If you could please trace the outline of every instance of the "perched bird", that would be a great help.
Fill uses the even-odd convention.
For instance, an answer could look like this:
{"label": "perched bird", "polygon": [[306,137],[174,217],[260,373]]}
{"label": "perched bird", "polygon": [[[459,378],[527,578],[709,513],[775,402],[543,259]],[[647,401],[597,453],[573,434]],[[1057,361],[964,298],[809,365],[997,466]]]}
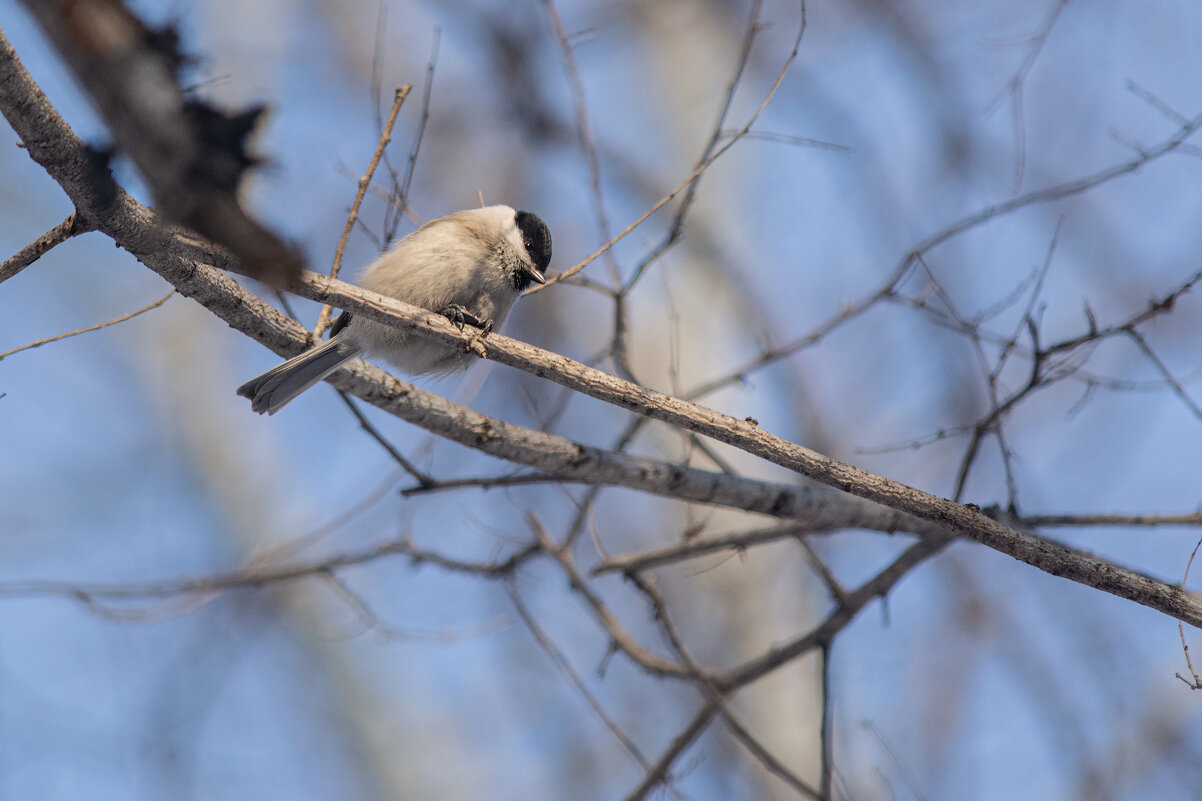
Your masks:
{"label": "perched bird", "polygon": [[[551,234],[543,221],[536,214],[501,205],[457,212],[425,223],[370,265],[358,281],[362,287],[444,315],[458,324],[469,324],[487,330],[501,325],[518,296],[534,282],[545,283],[544,273],[552,256]],[[361,355],[383,358],[408,375],[448,375],[467,369],[474,357],[454,347],[437,344],[369,319],[343,312],[331,327],[329,339],[240,386],[237,394],[251,399],[254,412],[272,414],[346,362]]]}

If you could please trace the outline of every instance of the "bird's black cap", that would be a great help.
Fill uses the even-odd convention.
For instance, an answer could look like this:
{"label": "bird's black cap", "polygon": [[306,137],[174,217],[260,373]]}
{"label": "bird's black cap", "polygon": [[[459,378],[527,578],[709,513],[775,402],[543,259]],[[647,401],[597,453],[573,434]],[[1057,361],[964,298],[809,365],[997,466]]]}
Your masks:
{"label": "bird's black cap", "polygon": [[536,214],[525,211],[517,211],[515,217],[516,224],[522,236],[524,244],[528,254],[540,272],[545,272],[550,262],[552,255],[552,239],[548,228],[542,219]]}

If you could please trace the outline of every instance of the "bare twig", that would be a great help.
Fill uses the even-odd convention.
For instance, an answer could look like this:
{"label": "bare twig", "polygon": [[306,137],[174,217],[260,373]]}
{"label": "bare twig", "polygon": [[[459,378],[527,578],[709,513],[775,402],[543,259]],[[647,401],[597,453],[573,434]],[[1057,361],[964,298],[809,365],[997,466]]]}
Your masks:
{"label": "bare twig", "polygon": [[553,483],[578,483],[578,479],[570,476],[562,476],[544,473],[517,473],[519,474],[459,479],[431,479],[429,483],[402,489],[400,493],[403,497],[410,497],[432,493],[458,490],[467,488],[485,490],[501,487],[526,486]]}
{"label": "bare twig", "polygon": [[727,550],[741,550],[758,545],[824,532],[809,521],[795,521],[756,530],[706,537],[647,552],[612,557],[594,566],[591,574],[596,575],[615,572],[634,573],[656,567]]}
{"label": "bare twig", "polygon": [[1168,367],[1155,352],[1142,334],[1133,327],[1129,327],[1126,332],[1162,376],[1165,382],[1188,409],[1196,417],[1202,420],[1202,409],[1188,394],[1182,385],[1172,374]]}
{"label": "bare twig", "polygon": [[835,602],[842,602],[846,592],[834,572],[830,569],[807,539],[798,537],[798,543],[804,554],[809,565],[822,581]]}
{"label": "bare twig", "polygon": [[692,675],[692,679],[710,703],[719,709],[724,723],[738,741],[771,773],[779,778],[801,795],[822,801],[820,794],[799,777],[771,753],[746,727],[730,707],[726,695],[715,683],[712,675],[703,670],[689,653],[671,619],[665,602],[652,583],[641,576],[632,574],[630,578],[638,589],[649,599],[652,607],[652,618],[658,623],[676,654]]}
{"label": "bare twig", "polygon": [[908,789],[917,801],[927,801],[927,797],[921,790],[920,784],[913,771],[908,764],[871,721],[863,721],[862,726],[870,732],[901,771]]}
{"label": "bare twig", "polygon": [[366,417],[346,392],[338,391],[340,397],[355,417],[361,428],[369,434],[389,455],[407,473],[417,481],[420,487],[430,487],[435,483],[434,479],[418,468],[392,445]]}
{"label": "bare twig", "polygon": [[915,567],[943,550],[952,540],[946,537],[927,537],[907,548],[890,565],[859,587],[845,594],[840,604],[817,626],[806,634],[728,671],[717,680],[717,686],[727,693],[757,680],[796,658],[817,648],[828,646],[837,634],[868,604],[878,598],[884,598],[901,579],[908,575]]}
{"label": "bare twig", "polygon": [[598,700],[571,665],[567,658],[543,630],[522,599],[513,581],[506,581],[506,588],[515,609],[539,645],[569,680],[605,727],[609,730],[640,767],[646,770],[651,767],[638,747],[608,714]]}
{"label": "bare twig", "polygon": [[626,798],[625,801],[643,801],[662,784],[670,781],[671,767],[680,756],[705,730],[719,710],[713,703],[707,703],[697,712],[689,723],[671,743],[661,756],[646,773],[642,781]]}
{"label": "bare twig", "polygon": [[396,539],[362,549],[308,562],[285,566],[248,568],[209,577],[143,583],[129,582],[109,584],[80,584],[56,581],[32,581],[0,583],[0,597],[65,596],[89,605],[100,601],[124,602],[197,595],[209,596],[224,591],[236,589],[259,589],[275,584],[335,574],[345,569],[373,562],[389,556],[403,556],[416,566],[429,564],[451,572],[490,578],[503,578],[542,549],[536,545],[526,546],[505,559],[492,562],[472,562],[417,548],[405,539]]}
{"label": "bare twig", "polygon": [[727,142],[698,164],[686,178],[600,248],[567,270],[547,278],[545,285],[535,287],[527,292],[535,292],[571,277],[582,270],[594,260],[604,254],[682,192],[686,191],[712,164],[727,152],[751,130],[773,98],[797,57],[805,30],[805,2],[801,0],[799,4],[801,11],[801,21],[793,46],[773,84],[757,108],[742,128],[733,135]]}
{"label": "bare twig", "polygon": [[1053,6],[1041,29],[1029,39],[1027,52],[1021,64],[1004,88],[990,105],[990,112],[999,107],[1006,96],[1010,95],[1015,138],[1016,152],[1014,184],[1015,192],[1021,186],[1026,157],[1025,150],[1025,133],[1023,99],[1023,90],[1028,74],[1045,45],[1061,13],[1070,0],[1054,0]]}
{"label": "bare twig", "polygon": [[1188,124],[1188,119],[1170,106],[1162,99],[1134,81],[1128,79],[1127,84],[1128,90],[1147,103],[1175,124],[1183,126]]}
{"label": "bare twig", "polygon": [[726,704],[723,708],[723,723],[734,736],[767,771],[783,781],[800,796],[821,801],[826,801],[830,798],[829,794],[825,795],[819,790],[812,787],[767,749],[745,726]]}
{"label": "bare twig", "polygon": [[879,285],[854,302],[846,306],[806,334],[777,347],[767,348],[762,353],[723,375],[706,381],[684,393],[683,397],[692,400],[696,400],[732,384],[744,381],[754,372],[820,342],[832,332],[846,323],[862,315],[896,292],[899,285],[913,269],[915,261],[905,261]]}
{"label": "bare twig", "polygon": [[19,352],[35,348],[53,342],[102,329],[131,319],[162,305],[177,292],[173,289],[161,298],[139,309],[98,324],[48,337],[40,339],[0,353],[0,360]]}
{"label": "bare twig", "polygon": [[433,83],[438,60],[441,37],[441,29],[435,26],[433,31],[430,56],[427,65],[422,97],[419,124],[408,154],[404,180],[398,184],[395,173],[389,164],[390,173],[393,173],[393,185],[394,189],[389,208],[395,211],[385,222],[385,243],[391,243],[395,238],[400,222],[410,208],[409,197],[421,148],[429,122]]}
{"label": "bare twig", "polygon": [[654,675],[678,678],[688,678],[691,674],[686,666],[654,654],[640,645],[637,641],[621,624],[601,599],[593,591],[575,566],[567,549],[554,543],[542,523],[531,513],[526,516],[542,550],[554,558],[567,575],[571,588],[584,599],[597,622],[618,649],[644,670]]}
{"label": "bare twig", "polygon": [[[774,143],[810,147],[837,152],[850,152],[851,148],[845,145],[796,135],[765,131],[751,131],[744,135],[745,139]],[[722,138],[733,136],[735,132],[724,129],[721,133]]]}
{"label": "bare twig", "polygon": [[[337,278],[341,269],[343,256],[351,233],[358,219],[359,209],[386,148],[391,141],[392,132],[401,107],[412,88],[412,84],[407,84],[395,90],[393,103],[382,128],[377,146],[363,176],[359,179],[357,189],[344,227],[337,244],[330,272],[330,277]],[[322,308],[311,334],[316,342],[329,326],[332,307],[326,303]]]}
{"label": "bare twig", "polygon": [[[762,9],[762,0],[755,0],[751,7],[749,20],[732,75],[726,87],[720,108],[709,137],[695,166],[702,169],[688,186],[664,238],[637,266],[621,289],[627,294],[644,274],[645,270],[679,240],[683,229],[685,218],[692,206],[704,171],[713,162],[709,161],[714,149],[723,136],[723,128],[750,57],[755,40],[760,30],[760,16]],[[738,131],[730,135],[728,145],[749,135],[754,119]],[[798,45],[805,29],[805,8],[802,2],[800,29],[798,35]],[[790,61],[797,52],[795,45]],[[788,61],[784,69],[790,67]]]}
{"label": "bare twig", "polygon": [[[543,0],[551,25],[562,52],[575,107],[577,136],[589,171],[590,186],[593,197],[593,209],[601,241],[608,241],[611,237],[610,223],[602,189],[600,165],[596,143],[592,133],[584,87],[573,48],[554,0]],[[611,251],[606,254],[612,281],[616,285],[619,281],[618,268]]]}
{"label": "bare twig", "polygon": [[[1189,655],[1188,646],[1184,632],[1184,625],[1182,621],[1178,621],[1179,632],[1182,644],[1183,651],[1188,667],[1193,679],[1192,683],[1179,673],[1174,674],[1193,689],[1202,689],[1202,681],[1193,666]],[[1187,581],[1189,572],[1195,557],[1202,544],[1201,538],[1192,551],[1187,563],[1180,586],[1184,591]]]}
{"label": "bare twig", "polygon": [[834,769],[833,746],[833,694],[831,676],[832,645],[826,645],[821,650],[821,675],[822,715],[820,727],[820,748],[821,776],[819,791],[822,799],[832,799]]}
{"label": "bare twig", "polygon": [[257,567],[285,561],[323,540],[384,499],[396,484],[398,479],[394,476],[387,478],[374,487],[361,499],[331,519],[295,538],[277,544],[273,543],[252,552],[246,561],[245,569],[252,569]]}
{"label": "bare twig", "polygon": [[972,215],[963,218],[919,242],[905,258],[909,259],[929,251],[952,238],[985,222],[1035,204],[1049,202],[1076,195],[1122,176],[1135,172],[1148,163],[1176,150],[1202,126],[1202,114],[1188,121],[1160,143],[1143,150],[1134,158],[1124,163],[1100,170],[1085,176],[1021,195],[1004,202],[987,207]]}
{"label": "bare twig", "polygon": [[94,229],[82,220],[76,213],[72,212],[62,222],[22,249],[0,265],[0,284],[21,272],[54,247],[74,237]]}

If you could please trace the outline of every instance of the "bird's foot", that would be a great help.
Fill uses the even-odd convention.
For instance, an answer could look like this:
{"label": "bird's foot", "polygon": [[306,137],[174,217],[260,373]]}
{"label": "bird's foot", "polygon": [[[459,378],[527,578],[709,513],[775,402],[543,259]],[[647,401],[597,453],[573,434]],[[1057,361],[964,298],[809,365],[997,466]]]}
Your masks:
{"label": "bird's foot", "polygon": [[464,306],[457,304],[451,304],[441,309],[438,313],[444,316],[462,332],[466,324],[480,329],[483,336],[492,330],[493,320],[481,320]]}

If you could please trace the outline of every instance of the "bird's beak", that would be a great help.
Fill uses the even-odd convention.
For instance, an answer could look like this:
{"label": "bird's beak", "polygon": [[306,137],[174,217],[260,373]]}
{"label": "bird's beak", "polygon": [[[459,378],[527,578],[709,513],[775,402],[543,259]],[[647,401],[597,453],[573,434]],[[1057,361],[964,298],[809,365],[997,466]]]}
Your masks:
{"label": "bird's beak", "polygon": [[541,285],[545,285],[546,281],[544,275],[537,270],[537,268],[527,266],[525,269],[526,274],[530,276],[533,281]]}

